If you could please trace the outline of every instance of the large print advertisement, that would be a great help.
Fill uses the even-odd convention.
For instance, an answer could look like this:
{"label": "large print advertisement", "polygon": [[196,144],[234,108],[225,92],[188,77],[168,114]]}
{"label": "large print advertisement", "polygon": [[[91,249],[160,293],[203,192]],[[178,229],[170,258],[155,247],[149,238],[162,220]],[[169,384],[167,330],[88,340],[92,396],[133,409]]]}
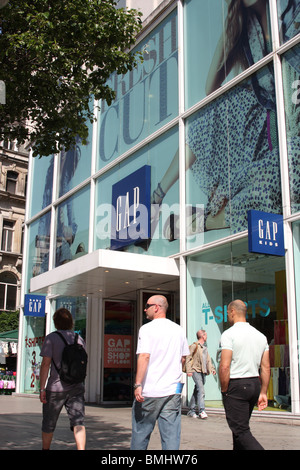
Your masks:
{"label": "large print advertisement", "polygon": [[[230,234],[247,230],[247,211],[253,209],[278,214],[282,212],[280,162],[277,129],[275,82],[273,63],[269,62],[266,66],[204,106],[189,119],[186,127],[187,203],[193,204],[202,202],[204,206],[203,225],[205,233],[204,241],[209,242]],[[185,24],[190,26],[185,35],[189,48],[186,57],[186,102],[191,105],[216,91],[230,79],[257,62],[272,51],[269,4],[266,0],[251,1],[213,0],[209,2],[199,2],[190,0],[185,3]],[[207,47],[203,48],[191,44],[190,36],[198,45],[204,42],[207,33]],[[286,15],[282,13],[280,24],[285,25]],[[208,31],[209,25],[213,34]]]}
{"label": "large print advertisement", "polygon": [[[117,249],[163,256],[169,255],[178,251],[178,236],[174,236],[174,219],[179,213],[179,188],[177,179],[166,197],[160,185],[160,176],[167,172],[172,162],[178,169],[178,126],[173,126],[170,130],[139,148],[130,156],[98,178],[96,188],[95,236],[94,249],[107,248]],[[106,103],[100,103],[98,122],[97,161],[100,170],[121,155],[134,148],[144,140],[170,122],[178,116],[178,56],[177,33],[177,10],[175,9],[137,46],[137,50],[143,51],[143,62],[135,69],[129,72],[125,76],[113,74],[108,84],[115,90],[116,96],[114,102],[108,107]],[[135,179],[146,168],[150,171],[145,180],[139,176],[135,184],[126,186],[128,180]],[[150,189],[150,193],[142,197],[142,188],[145,184]]]}
{"label": "large print advertisement", "polygon": [[107,84],[115,91],[115,101],[108,107],[105,102],[100,103],[100,109],[98,119],[99,126],[98,143],[98,168],[102,168],[120,155],[136,145],[151,134],[159,129],[178,115],[178,61],[177,38],[177,17],[176,10],[153,31],[149,35],[136,49],[143,53],[143,61],[136,68],[124,75],[113,74]]}

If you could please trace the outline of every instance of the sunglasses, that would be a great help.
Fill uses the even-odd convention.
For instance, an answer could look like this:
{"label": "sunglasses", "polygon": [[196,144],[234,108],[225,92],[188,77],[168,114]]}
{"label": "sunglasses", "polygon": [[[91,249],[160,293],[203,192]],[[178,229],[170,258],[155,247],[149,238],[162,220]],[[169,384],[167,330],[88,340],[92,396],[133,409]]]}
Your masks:
{"label": "sunglasses", "polygon": [[145,306],[145,310],[149,309],[151,306],[154,306],[158,304],[150,304],[146,303]]}

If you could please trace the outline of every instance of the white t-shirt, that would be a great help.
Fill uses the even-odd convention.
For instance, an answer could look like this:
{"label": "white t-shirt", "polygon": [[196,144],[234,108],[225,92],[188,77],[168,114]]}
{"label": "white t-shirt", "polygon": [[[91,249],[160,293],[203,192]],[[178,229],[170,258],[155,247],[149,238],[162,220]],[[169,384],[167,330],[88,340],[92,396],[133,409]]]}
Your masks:
{"label": "white t-shirt", "polygon": [[230,369],[230,378],[254,377],[259,376],[259,369],[263,353],[269,349],[267,339],[263,334],[246,322],[238,322],[221,334],[221,349],[227,349],[232,351],[232,359]]}
{"label": "white t-shirt", "polygon": [[148,397],[161,397],[175,394],[177,385],[181,381],[182,373],[182,364],[181,357],[189,355],[189,347],[183,329],[175,323],[165,318],[153,320],[141,327],[139,331],[137,350],[137,354],[144,353],[150,354],[148,368],[143,381],[143,396]]}

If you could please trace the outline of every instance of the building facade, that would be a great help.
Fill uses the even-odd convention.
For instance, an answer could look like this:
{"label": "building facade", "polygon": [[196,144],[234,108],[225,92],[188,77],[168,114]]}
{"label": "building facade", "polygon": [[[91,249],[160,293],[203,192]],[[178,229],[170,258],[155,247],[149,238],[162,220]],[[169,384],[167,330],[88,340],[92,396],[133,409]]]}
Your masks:
{"label": "building facade", "polygon": [[[207,345],[211,357],[218,368],[220,335],[227,327],[227,305],[233,299],[240,298],[248,304],[248,321],[268,337],[272,372],[269,393],[269,412],[298,416],[300,412],[299,388],[300,244],[300,170],[299,161],[300,139],[300,44],[300,0],[265,0],[236,2],[219,0],[163,0],[146,18],[136,44],[136,51],[143,51],[144,61],[126,76],[111,75],[109,83],[117,95],[111,106],[101,102],[88,144],[83,147],[79,140],[71,151],[50,157],[30,160],[25,231],[24,269],[22,288],[23,310],[20,317],[19,356],[17,389],[19,393],[38,393],[40,350],[45,334],[53,330],[52,315],[58,306],[67,305],[73,313],[76,329],[85,337],[89,355],[86,398],[90,402],[131,403],[137,330],[144,321],[143,307],[149,296],[156,292],[164,293],[169,301],[169,316],[184,327],[190,344],[195,340],[197,330],[206,329],[208,336]],[[209,376],[206,383],[206,405],[212,409],[223,408],[217,376]],[[183,403],[187,404],[193,390],[193,383],[184,376]],[[45,312],[38,307],[41,297],[45,302]]]}

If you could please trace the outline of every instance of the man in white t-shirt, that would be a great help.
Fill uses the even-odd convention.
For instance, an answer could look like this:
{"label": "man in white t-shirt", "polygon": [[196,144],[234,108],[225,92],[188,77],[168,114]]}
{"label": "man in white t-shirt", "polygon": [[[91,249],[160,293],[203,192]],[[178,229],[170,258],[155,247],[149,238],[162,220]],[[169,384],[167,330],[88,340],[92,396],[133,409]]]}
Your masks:
{"label": "man in white t-shirt", "polygon": [[219,375],[223,400],[227,421],[233,435],[233,450],[263,450],[263,448],[250,432],[249,422],[254,407],[257,403],[259,411],[263,409],[268,405],[267,392],[270,375],[269,349],[266,337],[246,321],[247,306],[242,300],[235,300],[228,305],[228,320],[232,326],[221,335],[221,357],[219,369]]}
{"label": "man in white t-shirt", "polygon": [[178,325],[166,318],[166,314],[168,306],[167,299],[160,295],[150,297],[145,307],[146,316],[151,321],[140,328],[139,333],[137,349],[138,354],[136,380],[134,387],[135,398],[132,411],[132,429],[131,450],[146,450],[151,435],[157,420],[159,428],[163,450],[179,450],[181,429],[181,388],[182,366],[189,351],[188,343],[182,328]]}

